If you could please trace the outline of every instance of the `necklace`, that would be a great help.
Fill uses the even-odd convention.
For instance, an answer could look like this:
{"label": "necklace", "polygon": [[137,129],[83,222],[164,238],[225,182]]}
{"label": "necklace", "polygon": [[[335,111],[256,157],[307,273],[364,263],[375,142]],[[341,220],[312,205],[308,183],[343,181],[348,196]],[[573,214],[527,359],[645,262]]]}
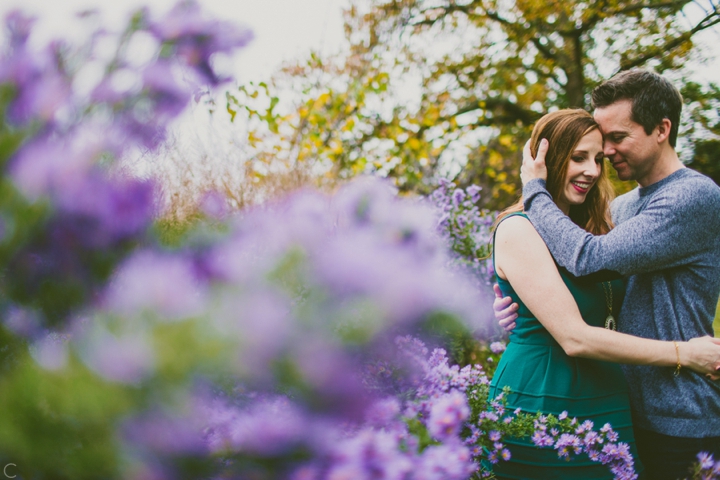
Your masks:
{"label": "necklace", "polygon": [[617,329],[616,321],[612,314],[613,301],[612,296],[612,286],[610,281],[606,282],[602,282],[602,285],[605,296],[606,303],[608,314],[605,321],[605,328],[611,330],[616,331]]}

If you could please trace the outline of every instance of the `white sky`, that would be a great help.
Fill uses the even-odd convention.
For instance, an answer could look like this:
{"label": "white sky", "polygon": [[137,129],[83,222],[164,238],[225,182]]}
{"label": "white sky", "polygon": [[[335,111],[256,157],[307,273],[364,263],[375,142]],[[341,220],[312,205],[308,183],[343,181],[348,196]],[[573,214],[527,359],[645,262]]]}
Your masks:
{"label": "white sky", "polygon": [[[214,16],[244,24],[250,27],[255,33],[255,40],[237,55],[232,69],[238,81],[267,79],[283,61],[299,57],[313,49],[333,54],[344,39],[342,15],[342,8],[348,5],[348,0],[199,0],[200,4]],[[0,15],[15,7],[40,16],[39,30],[43,32],[43,37],[64,37],[73,34],[73,17],[76,12],[89,9],[95,9],[101,12],[104,23],[112,28],[120,28],[132,10],[148,4],[155,13],[161,13],[172,7],[178,0],[0,0]],[[720,33],[716,30],[712,32],[702,32],[696,39],[702,46],[703,50],[713,52],[714,59],[705,65],[697,65],[694,69],[697,80],[706,81],[717,81],[717,73],[720,69]]]}
{"label": "white sky", "polygon": [[[347,4],[347,0],[198,0],[204,9],[217,18],[229,20],[249,26],[255,34],[255,40],[236,57],[233,69],[239,81],[264,79],[270,76],[283,61],[297,57],[314,49],[333,54],[344,37],[343,31],[342,8]],[[42,38],[66,37],[73,34],[74,14],[82,10],[95,9],[102,13],[103,24],[113,29],[122,28],[130,12],[144,5],[149,6],[154,13],[163,13],[176,4],[176,0],[0,0],[0,14],[4,15],[9,10],[16,8],[38,16],[37,30],[44,32]]]}

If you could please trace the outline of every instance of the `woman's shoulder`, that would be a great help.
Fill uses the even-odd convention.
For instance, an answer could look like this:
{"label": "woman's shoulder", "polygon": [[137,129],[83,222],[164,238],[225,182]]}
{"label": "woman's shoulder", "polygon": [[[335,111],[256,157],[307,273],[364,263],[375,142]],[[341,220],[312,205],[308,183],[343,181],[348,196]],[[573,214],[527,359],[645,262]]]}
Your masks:
{"label": "woman's shoulder", "polygon": [[532,248],[536,243],[544,245],[544,243],[537,232],[535,228],[525,214],[513,214],[503,218],[497,226],[495,232],[495,244],[504,244],[515,247]]}
{"label": "woman's shoulder", "polygon": [[504,234],[521,234],[536,230],[525,213],[521,212],[517,212],[508,215],[500,220],[496,228],[496,234],[500,234],[501,230]]}

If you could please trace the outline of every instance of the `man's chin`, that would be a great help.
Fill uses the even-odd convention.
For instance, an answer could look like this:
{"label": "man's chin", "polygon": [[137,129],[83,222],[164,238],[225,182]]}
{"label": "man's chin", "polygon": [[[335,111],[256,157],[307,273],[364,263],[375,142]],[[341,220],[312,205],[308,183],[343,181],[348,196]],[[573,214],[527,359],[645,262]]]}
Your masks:
{"label": "man's chin", "polygon": [[628,165],[624,162],[617,164],[611,164],[616,173],[618,178],[623,181],[627,181],[632,179],[632,173],[627,166]]}

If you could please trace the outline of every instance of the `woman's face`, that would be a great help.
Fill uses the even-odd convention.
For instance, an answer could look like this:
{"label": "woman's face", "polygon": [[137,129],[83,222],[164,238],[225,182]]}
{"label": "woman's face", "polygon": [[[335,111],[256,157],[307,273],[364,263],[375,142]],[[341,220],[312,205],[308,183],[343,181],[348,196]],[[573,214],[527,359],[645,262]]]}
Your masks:
{"label": "woman's face", "polygon": [[571,205],[578,205],[584,202],[588,193],[600,177],[602,164],[604,156],[603,151],[603,139],[600,130],[596,129],[583,136],[571,155],[564,185],[556,203],[564,213],[568,214]]}

